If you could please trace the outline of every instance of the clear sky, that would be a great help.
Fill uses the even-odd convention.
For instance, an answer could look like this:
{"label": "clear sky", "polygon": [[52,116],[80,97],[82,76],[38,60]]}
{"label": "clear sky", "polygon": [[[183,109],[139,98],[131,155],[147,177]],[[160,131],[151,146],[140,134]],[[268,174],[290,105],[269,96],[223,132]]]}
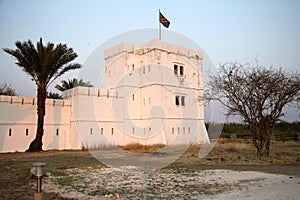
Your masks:
{"label": "clear sky", "polygon": [[[51,0],[46,1],[34,0],[0,0],[0,65],[1,69],[0,76],[0,83],[11,83],[18,93],[25,96],[35,96],[35,85],[25,73],[14,64],[14,60],[1,49],[4,48],[15,48],[15,40],[24,41],[29,39],[35,43],[41,36],[45,42],[50,41],[54,43],[62,42],[73,48],[79,56],[77,62],[84,63],[90,53],[99,45],[108,39],[123,32],[144,28],[158,28],[158,8],[171,23],[169,30],[177,32],[191,38],[203,48],[216,65],[233,61],[244,63],[251,63],[257,58],[263,64],[294,70],[300,69],[300,0],[193,0],[171,1],[151,0],[147,1],[135,0],[120,1],[114,0],[105,1],[95,0]],[[67,78],[75,74],[70,74]]]}

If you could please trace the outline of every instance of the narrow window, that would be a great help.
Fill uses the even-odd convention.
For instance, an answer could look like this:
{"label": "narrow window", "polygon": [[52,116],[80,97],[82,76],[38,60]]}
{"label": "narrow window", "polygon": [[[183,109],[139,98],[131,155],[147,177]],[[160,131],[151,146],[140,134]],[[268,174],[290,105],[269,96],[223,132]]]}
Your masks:
{"label": "narrow window", "polygon": [[148,65],[148,72],[150,72],[150,65]]}
{"label": "narrow window", "polygon": [[143,101],[144,106],[146,101],[144,98]]}
{"label": "narrow window", "polygon": [[178,127],[178,134],[180,134],[180,127]]}
{"label": "narrow window", "polygon": [[183,127],[183,134],[185,134],[185,127]]}
{"label": "narrow window", "polygon": [[132,134],[134,134],[135,130],[134,126],[133,128],[132,126]]}
{"label": "narrow window", "polygon": [[92,127],[91,129],[90,127],[90,135],[92,135],[93,131]]}
{"label": "narrow window", "polygon": [[132,64],[132,70],[134,70],[134,64]]}
{"label": "narrow window", "polygon": [[190,135],[190,127],[188,127],[188,132]]}
{"label": "narrow window", "polygon": [[103,135],[103,128],[101,128],[101,135]]}
{"label": "narrow window", "polygon": [[113,128],[111,128],[111,133],[113,136]]}
{"label": "narrow window", "polygon": [[183,76],[184,74],[184,67],[182,66],[180,66],[180,76]]}
{"label": "narrow window", "polygon": [[151,98],[149,96],[149,104],[151,104]]}
{"label": "narrow window", "polygon": [[59,129],[56,129],[56,136],[60,135],[59,134]]}
{"label": "narrow window", "polygon": [[178,75],[178,65],[174,65],[174,74],[177,75]]}
{"label": "narrow window", "polygon": [[172,134],[174,134],[174,127],[172,127]]}
{"label": "narrow window", "polygon": [[143,68],[143,72],[145,75],[145,65]]}
{"label": "narrow window", "polygon": [[26,135],[27,137],[29,133],[29,129],[26,129],[25,133]]}
{"label": "narrow window", "polygon": [[185,106],[185,96],[181,96],[181,106]]}
{"label": "narrow window", "polygon": [[151,131],[151,127],[149,127],[149,134]]}
{"label": "narrow window", "polygon": [[176,95],[175,98],[175,105],[179,106],[180,105],[179,102],[179,96]]}
{"label": "narrow window", "polygon": [[12,134],[12,129],[10,127],[9,132],[9,136],[13,135]]}
{"label": "narrow window", "polygon": [[134,101],[134,94],[132,94],[132,101]]}

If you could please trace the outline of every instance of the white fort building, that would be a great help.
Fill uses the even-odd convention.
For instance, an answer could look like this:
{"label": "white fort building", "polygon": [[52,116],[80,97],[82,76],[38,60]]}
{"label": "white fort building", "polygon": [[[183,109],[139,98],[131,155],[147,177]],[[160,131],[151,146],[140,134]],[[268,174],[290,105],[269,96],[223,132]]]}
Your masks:
{"label": "white fort building", "polygon": [[[204,123],[203,81],[202,72],[202,51],[184,47],[158,40],[153,40],[148,43],[139,46],[134,44],[122,43],[105,50],[105,72],[106,84],[105,88],[76,87],[66,92],[66,98],[62,100],[52,99],[46,99],[46,113],[44,127],[43,150],[56,149],[100,148],[109,145],[125,145],[133,143],[138,143],[146,145],[159,143],[168,145],[194,143],[208,143],[209,139]],[[0,152],[26,151],[31,141],[35,138],[37,121],[36,107],[37,99],[33,98],[17,96],[0,96]]]}

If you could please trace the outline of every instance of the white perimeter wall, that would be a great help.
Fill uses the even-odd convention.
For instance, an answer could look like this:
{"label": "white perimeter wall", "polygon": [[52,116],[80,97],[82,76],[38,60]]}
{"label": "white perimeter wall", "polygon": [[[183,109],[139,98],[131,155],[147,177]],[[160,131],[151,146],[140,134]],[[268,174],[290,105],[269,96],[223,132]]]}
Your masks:
{"label": "white perimeter wall", "polygon": [[[0,96],[0,152],[7,152],[24,151],[28,148],[31,141],[35,138],[37,123],[37,99],[33,98],[17,96]],[[76,134],[72,131],[71,122],[71,100],[62,100],[46,99],[46,112],[44,128],[43,145],[43,150],[56,149],[76,149],[80,148],[80,143]]]}

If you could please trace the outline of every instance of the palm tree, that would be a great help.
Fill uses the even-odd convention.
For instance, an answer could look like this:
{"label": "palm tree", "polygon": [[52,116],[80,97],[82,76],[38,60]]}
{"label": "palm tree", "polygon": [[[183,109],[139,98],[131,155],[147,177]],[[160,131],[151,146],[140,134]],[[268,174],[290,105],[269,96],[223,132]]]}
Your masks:
{"label": "palm tree", "polygon": [[37,86],[37,113],[38,117],[37,122],[37,130],[35,139],[31,143],[29,147],[25,152],[31,152],[42,151],[42,142],[44,121],[45,111],[45,105],[47,90],[48,87],[54,80],[68,71],[76,69],[80,69],[81,65],[76,63],[69,63],[77,57],[77,55],[72,48],[68,48],[65,44],[59,44],[55,46],[54,44],[49,42],[46,46],[43,45],[42,38],[40,38],[35,47],[30,40],[23,42],[17,41],[15,44],[17,48],[16,50],[6,48],[2,49],[7,53],[13,56],[16,60],[16,64],[23,69],[24,72],[27,73],[36,84]]}
{"label": "palm tree", "polygon": [[79,80],[75,78],[71,79],[70,79],[67,81],[64,80],[60,82],[63,84],[59,85],[56,85],[55,88],[62,92],[73,88],[79,86],[89,87],[93,87],[93,85],[88,82],[85,82],[81,79]]}
{"label": "palm tree", "polygon": [[47,92],[46,98],[55,99],[63,99],[63,98],[60,94],[52,92]]}

